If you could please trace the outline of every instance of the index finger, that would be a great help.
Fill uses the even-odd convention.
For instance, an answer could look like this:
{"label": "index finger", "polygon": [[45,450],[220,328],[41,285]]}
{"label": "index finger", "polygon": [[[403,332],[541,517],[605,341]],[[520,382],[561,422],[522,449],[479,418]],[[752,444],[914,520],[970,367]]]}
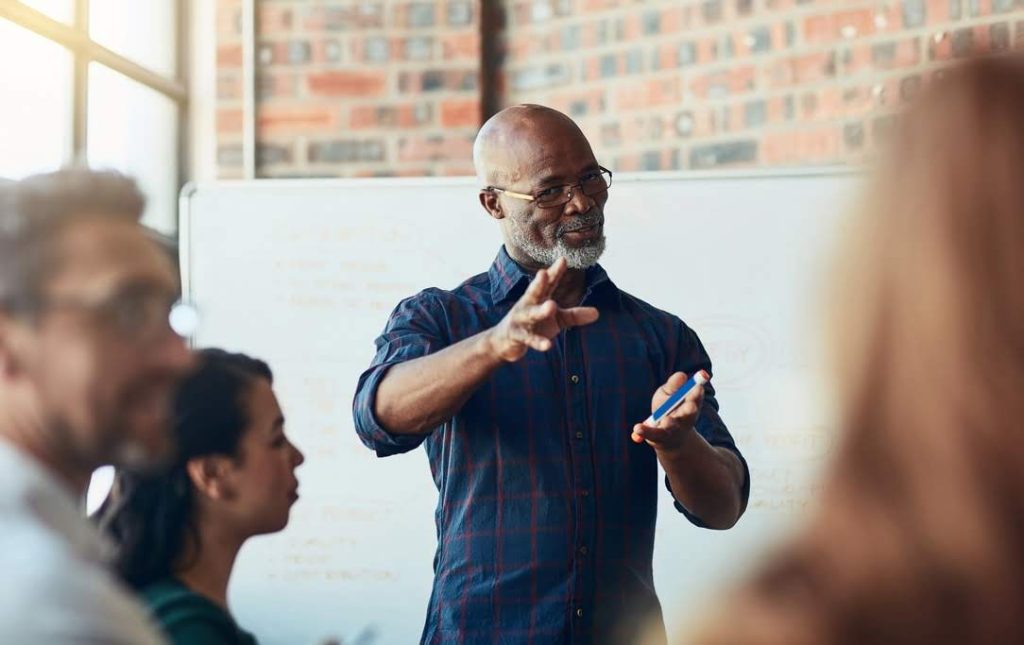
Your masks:
{"label": "index finger", "polygon": [[563,257],[559,257],[551,266],[546,269],[542,269],[547,275],[547,283],[544,298],[547,299],[551,297],[565,273],[567,269],[567,260]]}
{"label": "index finger", "polygon": [[547,290],[550,279],[547,269],[540,269],[536,274],[534,278],[528,286],[520,300],[530,304],[540,304],[548,300]]}

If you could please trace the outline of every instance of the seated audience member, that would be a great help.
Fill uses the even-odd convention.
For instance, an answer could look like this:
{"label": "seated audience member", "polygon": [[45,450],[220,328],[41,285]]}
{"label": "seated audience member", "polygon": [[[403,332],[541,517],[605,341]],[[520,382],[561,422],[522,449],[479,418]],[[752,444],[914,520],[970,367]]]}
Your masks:
{"label": "seated audience member", "polygon": [[840,384],[841,440],[818,508],[807,526],[726,603],[695,641],[703,645],[900,644],[1023,643],[1024,639],[1024,453],[1021,445],[1024,411],[1024,60],[1011,57],[975,59],[953,70],[930,88],[900,121],[861,218],[856,223],[834,291],[836,365]]}
{"label": "seated audience member", "polygon": [[173,454],[169,428],[170,406],[177,384],[192,366],[192,355],[168,323],[179,290],[176,275],[166,255],[138,223],[146,201],[133,181],[121,175],[76,169],[0,184],[0,573],[0,643],[25,644],[95,643],[133,645],[163,642],[141,606],[107,569],[108,542],[81,514],[79,503],[94,469],[111,463],[127,471],[156,468]]}
{"label": "seated audience member", "polygon": [[285,437],[283,416],[272,388],[272,372],[264,362],[243,355],[210,349],[199,351],[200,367],[183,384],[175,402],[174,438],[180,450],[172,469],[157,476],[142,476],[126,471],[117,472],[110,496],[96,517],[117,543],[116,565],[127,584],[137,589],[172,643],[183,645],[239,645],[255,643],[255,639],[236,624],[227,607],[227,588],[236,556],[248,537],[281,531],[288,522],[290,508],[298,497],[295,470],[303,461],[303,454]]}

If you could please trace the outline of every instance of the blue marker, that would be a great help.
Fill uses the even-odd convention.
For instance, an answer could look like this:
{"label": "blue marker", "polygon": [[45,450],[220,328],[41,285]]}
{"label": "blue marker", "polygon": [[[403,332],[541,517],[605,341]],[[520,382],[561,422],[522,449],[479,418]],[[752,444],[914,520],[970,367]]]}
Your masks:
{"label": "blue marker", "polygon": [[689,379],[663,402],[643,424],[653,426],[679,406],[683,402],[686,395],[696,384],[705,385],[710,381],[710,376],[706,371],[702,370]]}

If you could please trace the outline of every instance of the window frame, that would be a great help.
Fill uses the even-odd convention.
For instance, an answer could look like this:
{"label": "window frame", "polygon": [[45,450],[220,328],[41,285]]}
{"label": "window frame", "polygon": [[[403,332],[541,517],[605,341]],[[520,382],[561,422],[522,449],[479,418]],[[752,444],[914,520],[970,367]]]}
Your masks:
{"label": "window frame", "polygon": [[177,190],[181,188],[188,176],[188,109],[189,99],[187,74],[188,64],[184,42],[187,32],[190,2],[177,2],[174,42],[175,74],[170,76],[156,72],[94,41],[89,34],[90,13],[89,0],[74,0],[73,23],[68,25],[16,0],[0,2],[0,17],[7,20],[67,49],[72,56],[73,64],[72,77],[71,148],[64,164],[88,164],[88,112],[89,64],[95,62],[123,75],[131,81],[147,87],[172,100],[176,107],[177,133]]}

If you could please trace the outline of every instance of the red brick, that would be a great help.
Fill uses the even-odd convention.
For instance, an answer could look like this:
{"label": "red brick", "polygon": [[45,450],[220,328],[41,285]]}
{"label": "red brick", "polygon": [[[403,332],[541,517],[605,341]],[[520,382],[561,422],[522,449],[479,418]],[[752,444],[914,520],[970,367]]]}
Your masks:
{"label": "red brick", "polygon": [[632,13],[624,17],[624,39],[627,41],[634,41],[640,38],[642,33],[642,26],[640,14]]}
{"label": "red brick", "polygon": [[358,106],[352,108],[349,125],[354,130],[360,130],[374,128],[379,125],[378,106]]}
{"label": "red brick", "polygon": [[766,114],[768,123],[781,123],[785,121],[785,109],[783,96],[776,96],[775,97],[769,98],[766,103]]}
{"label": "red brick", "polygon": [[512,38],[508,44],[509,57],[513,60],[526,60],[539,49],[535,36],[531,34],[521,36]]}
{"label": "red brick", "polygon": [[265,106],[258,111],[257,126],[260,135],[268,135],[286,133],[311,132],[328,132],[337,129],[337,116],[336,109],[329,107],[305,106]]}
{"label": "red brick", "polygon": [[335,63],[340,55],[339,51],[332,57],[329,53],[331,48],[336,47],[340,50],[342,46],[340,43],[330,40],[318,40],[311,43],[311,60],[316,63]]}
{"label": "red brick", "polygon": [[222,45],[217,48],[217,67],[221,68],[242,67],[242,44],[232,44],[230,45]]}
{"label": "red brick", "polygon": [[724,69],[698,76],[690,83],[690,90],[700,98],[708,98],[712,88],[721,88],[732,94],[744,93],[754,89],[756,74],[753,66],[744,66]]}
{"label": "red brick", "polygon": [[441,110],[441,122],[442,126],[450,128],[469,127],[476,127],[480,125],[480,104],[478,99],[463,99],[443,101],[440,106]]}
{"label": "red brick", "polygon": [[[875,12],[875,16],[873,19],[875,23],[874,29],[876,33],[881,34],[900,31],[902,27],[902,12],[898,3],[879,7]],[[948,8],[949,0],[940,0]],[[929,7],[929,15],[932,11]]]}
{"label": "red brick", "polygon": [[441,169],[440,176],[454,177],[475,176],[475,170],[471,164],[463,164],[461,165],[447,166]]}
{"label": "red brick", "polygon": [[604,96],[605,92],[603,88],[585,90],[576,90],[550,95],[545,103],[556,109],[568,114],[572,113],[575,105],[583,106],[586,115],[601,115],[605,107]]}
{"label": "red brick", "polygon": [[240,100],[243,95],[241,78],[239,73],[230,71],[218,73],[216,83],[216,93],[218,101],[229,101]]}
{"label": "red brick", "polygon": [[835,77],[834,62],[834,53],[829,51],[820,51],[779,60],[769,65],[765,70],[765,75],[770,87],[784,87],[815,82]]}
{"label": "red brick", "polygon": [[363,72],[334,71],[308,74],[307,80],[310,93],[315,95],[335,97],[359,97],[378,96],[383,94],[386,88],[388,76],[385,72]]}
{"label": "red brick", "polygon": [[800,130],[767,134],[762,138],[760,147],[762,164],[771,165],[787,165],[809,163],[817,163],[835,160],[839,156],[841,147],[841,131],[836,125],[808,130]]}
{"label": "red brick", "polygon": [[237,1],[227,3],[222,1],[218,5],[216,13],[216,32],[218,37],[225,36],[240,36],[241,8],[241,3]]}
{"label": "red brick", "polygon": [[394,171],[394,176],[399,177],[408,177],[433,176],[437,174],[432,170],[434,169],[407,168],[401,168]]}
{"label": "red brick", "polygon": [[829,42],[843,38],[843,30],[848,27],[852,27],[856,30],[855,37],[863,37],[875,33],[874,11],[869,9],[845,11],[827,14],[809,16],[804,22],[804,35],[807,43],[820,43]]}
{"label": "red brick", "polygon": [[419,137],[404,139],[399,144],[399,161],[405,163],[417,163],[453,160],[463,162],[472,158],[472,138],[446,136],[428,137]]}
{"label": "red brick", "polygon": [[271,72],[267,72],[259,74],[257,81],[259,89],[260,101],[265,101],[273,99],[295,97],[297,93],[298,81],[298,76],[294,72],[276,71]]}
{"label": "red brick", "polygon": [[618,172],[634,172],[640,169],[640,159],[638,154],[633,153],[619,156],[615,167]]}
{"label": "red brick", "polygon": [[443,54],[444,60],[461,59],[477,59],[480,55],[480,39],[478,34],[474,32],[469,32],[465,33],[459,33],[444,35],[441,40]]}
{"label": "red brick", "polygon": [[678,7],[672,7],[663,11],[661,15],[661,34],[670,34],[680,31],[684,25],[684,18],[682,9]]}
{"label": "red brick", "polygon": [[670,44],[664,44],[658,48],[657,53],[658,67],[661,69],[669,69],[676,66],[678,63],[678,59],[677,46]]}
{"label": "red brick", "polygon": [[259,3],[257,11],[257,30],[260,35],[275,35],[291,31],[293,23],[293,12],[291,8],[280,7],[272,5],[268,6],[264,3]]}
{"label": "red brick", "polygon": [[352,108],[349,122],[352,129],[359,130],[375,128],[381,128],[385,129],[398,128],[403,129],[419,127],[431,124],[431,114],[430,105],[425,106],[418,103],[403,103],[401,104],[373,105],[356,106]]}
{"label": "red brick", "polygon": [[216,117],[216,128],[218,135],[241,133],[243,126],[243,113],[241,109],[218,109]]}
{"label": "red brick", "polygon": [[717,57],[716,49],[717,45],[717,38],[704,38],[696,42],[697,55],[696,56],[696,62],[700,64],[705,64],[714,61]]}
{"label": "red brick", "polygon": [[929,59],[933,60],[944,61],[952,59],[953,55],[952,48],[952,37],[950,33],[940,32],[931,37],[928,44],[929,54]]}
{"label": "red brick", "polygon": [[682,89],[680,79],[676,77],[671,79],[661,80],[647,80],[628,84],[618,88],[616,92],[616,106],[622,110],[631,110],[678,104],[682,99]]}

